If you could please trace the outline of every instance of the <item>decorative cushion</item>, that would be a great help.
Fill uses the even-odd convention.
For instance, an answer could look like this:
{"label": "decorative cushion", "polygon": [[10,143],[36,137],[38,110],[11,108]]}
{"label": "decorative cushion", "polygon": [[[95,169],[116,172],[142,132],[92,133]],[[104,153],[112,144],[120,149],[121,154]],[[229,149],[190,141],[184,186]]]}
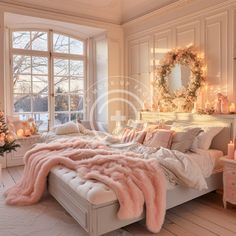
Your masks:
{"label": "decorative cushion", "polygon": [[123,133],[123,134],[121,138],[121,142],[124,143],[131,142],[135,141],[133,142],[143,143],[144,139],[146,135],[146,131],[141,131],[133,129],[126,128]]}
{"label": "decorative cushion", "polygon": [[199,149],[208,150],[210,148],[213,138],[224,128],[222,127],[204,127],[202,128],[203,132],[199,133],[195,138],[191,148],[192,151],[196,151],[194,150]]}
{"label": "decorative cushion", "polygon": [[170,148],[173,135],[174,131],[170,130],[160,129],[155,129],[155,130],[147,132],[145,139],[143,143],[145,146],[159,148],[159,147]]}
{"label": "decorative cushion", "polygon": [[72,122],[68,122],[58,126],[54,127],[55,131],[55,134],[58,135],[68,134],[75,133],[79,133],[79,129],[75,123],[71,121]]}
{"label": "decorative cushion", "polygon": [[184,131],[176,131],[173,137],[171,148],[173,150],[177,150],[184,153],[190,150],[191,147],[196,136],[201,132],[201,128],[191,128]]}

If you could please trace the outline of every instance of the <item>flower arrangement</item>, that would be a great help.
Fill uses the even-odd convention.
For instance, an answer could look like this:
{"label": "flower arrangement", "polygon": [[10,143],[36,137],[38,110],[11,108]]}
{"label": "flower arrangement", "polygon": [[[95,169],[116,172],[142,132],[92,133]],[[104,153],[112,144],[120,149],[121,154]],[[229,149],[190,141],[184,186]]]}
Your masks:
{"label": "flower arrangement", "polygon": [[[198,93],[199,88],[202,86],[205,79],[205,68],[206,68],[204,64],[203,57],[192,47],[174,49],[168,52],[161,61],[160,66],[156,69],[155,74],[155,78],[153,83],[154,91],[154,99],[158,101],[158,105],[165,111],[175,111],[177,108],[176,102],[172,102],[180,97],[182,102],[184,98],[183,109],[185,112],[189,112],[193,109],[193,104],[196,100]],[[168,77],[171,73],[172,69],[174,68],[176,64],[187,66],[190,68],[191,72],[190,80],[186,88],[175,91],[174,95],[170,94],[167,81]]]}
{"label": "flower arrangement", "polygon": [[5,121],[4,113],[1,110],[0,112],[0,156],[3,156],[4,152],[10,152],[14,150],[15,151],[17,147],[20,147],[20,145],[15,143],[16,134],[15,136],[14,132],[9,131]]}

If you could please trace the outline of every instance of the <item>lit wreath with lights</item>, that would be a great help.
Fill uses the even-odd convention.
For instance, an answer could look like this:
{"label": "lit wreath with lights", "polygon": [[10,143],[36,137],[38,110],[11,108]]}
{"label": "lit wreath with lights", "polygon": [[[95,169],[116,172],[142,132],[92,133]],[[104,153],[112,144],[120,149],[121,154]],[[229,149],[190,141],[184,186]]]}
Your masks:
{"label": "lit wreath with lights", "polygon": [[[166,111],[174,111],[178,107],[174,104],[173,100],[177,98],[184,99],[184,103],[183,108],[185,112],[191,111],[193,107],[193,103],[197,100],[198,90],[203,84],[206,79],[205,74],[206,68],[203,59],[200,54],[198,54],[196,50],[191,46],[191,47],[184,48],[174,49],[168,52],[160,62],[160,64],[155,71],[155,76],[153,84],[154,90],[154,98],[156,98],[158,102],[158,106],[166,107],[165,108]],[[174,93],[174,95],[171,95],[168,86],[168,81],[167,83],[168,78],[176,64],[187,66],[190,68],[191,72],[190,80],[187,87],[183,90],[179,90]]]}

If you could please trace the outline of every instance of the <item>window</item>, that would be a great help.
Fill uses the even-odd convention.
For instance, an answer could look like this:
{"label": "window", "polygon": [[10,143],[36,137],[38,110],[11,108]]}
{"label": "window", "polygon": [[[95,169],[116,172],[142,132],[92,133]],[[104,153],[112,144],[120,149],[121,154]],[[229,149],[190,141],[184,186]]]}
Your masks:
{"label": "window", "polygon": [[85,62],[86,58],[85,51],[85,42],[81,40],[62,34],[51,31],[46,31],[29,30],[25,31],[13,31],[11,34],[12,38],[11,47],[12,69],[12,83],[13,105],[14,113],[19,115],[23,120],[33,116],[36,121],[41,131],[47,130],[49,125],[60,124],[70,120],[83,119],[84,113],[84,101],[85,79],[86,72],[85,69]]}

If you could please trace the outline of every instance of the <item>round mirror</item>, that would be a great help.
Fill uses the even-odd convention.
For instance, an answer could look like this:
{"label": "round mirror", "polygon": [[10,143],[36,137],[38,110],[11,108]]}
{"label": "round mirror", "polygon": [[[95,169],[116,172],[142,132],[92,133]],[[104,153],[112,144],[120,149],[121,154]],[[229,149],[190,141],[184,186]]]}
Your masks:
{"label": "round mirror", "polygon": [[168,79],[168,83],[169,91],[172,96],[174,96],[176,92],[179,92],[187,87],[191,77],[191,71],[189,67],[184,65],[178,64],[176,64],[173,68],[171,73],[170,74]]}
{"label": "round mirror", "polygon": [[160,66],[156,69],[155,74],[155,79],[153,83],[154,91],[154,104],[159,107],[161,111],[176,111],[189,112],[193,109],[193,104],[196,100],[197,96],[197,92],[205,80],[204,67],[203,60],[191,46],[187,48],[179,49],[175,49],[167,53],[161,61]]}

